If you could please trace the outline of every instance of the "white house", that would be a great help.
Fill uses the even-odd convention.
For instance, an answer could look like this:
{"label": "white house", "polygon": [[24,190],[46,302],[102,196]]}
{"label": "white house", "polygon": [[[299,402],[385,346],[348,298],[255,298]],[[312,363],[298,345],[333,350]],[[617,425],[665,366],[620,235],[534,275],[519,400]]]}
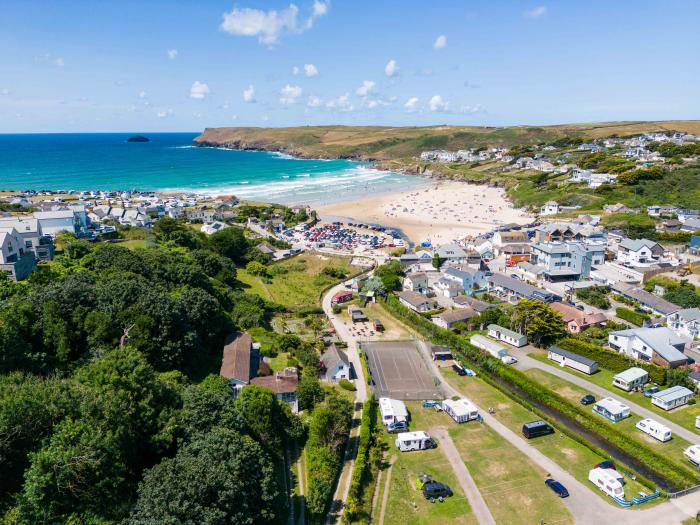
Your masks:
{"label": "white house", "polygon": [[686,342],[667,327],[660,327],[656,328],[638,328],[609,332],[608,343],[611,348],[640,361],[649,362],[668,368],[674,368],[687,363],[687,358],[683,352]]}
{"label": "white house", "polygon": [[73,210],[60,210],[54,211],[35,212],[34,217],[38,220],[44,235],[48,235],[54,237],[63,231],[76,235],[80,234],[80,223]]}
{"label": "white house", "polygon": [[667,318],[667,326],[679,336],[694,339],[700,336],[700,308],[690,308],[688,309],[683,309],[671,314]]}
{"label": "white house", "polygon": [[203,224],[199,230],[207,235],[211,235],[217,232],[230,227],[226,224],[221,222],[216,221],[216,222],[205,224]]}
{"label": "white house", "polygon": [[399,301],[404,305],[410,309],[420,313],[432,311],[436,308],[434,301],[419,293],[410,291],[398,292]]}
{"label": "white house", "polygon": [[616,257],[617,261],[623,264],[634,265],[655,262],[662,258],[665,250],[661,245],[654,241],[646,239],[624,239],[618,246],[617,256]]}
{"label": "white house", "polygon": [[25,279],[36,268],[36,263],[33,251],[27,248],[24,241],[21,236],[14,227],[0,227],[0,272],[4,273],[12,280],[19,281]]}
{"label": "white house", "polygon": [[541,207],[540,214],[544,216],[549,215],[555,215],[560,213],[561,209],[560,205],[555,201],[547,201],[545,205]]}
{"label": "white house", "polygon": [[320,359],[320,363],[322,371],[322,377],[329,382],[337,382],[343,379],[349,380],[354,378],[353,367],[351,362],[348,358],[346,353],[338,349],[335,344],[331,344],[331,346],[325,350]]}
{"label": "white house", "polygon": [[422,294],[427,294],[428,290],[428,279],[427,275],[423,272],[409,273],[404,279],[403,284],[403,289],[405,290],[414,292]]}
{"label": "white house", "polygon": [[466,263],[468,257],[466,252],[459,244],[451,243],[440,246],[433,252],[438,255],[441,261],[445,261],[455,263]]}

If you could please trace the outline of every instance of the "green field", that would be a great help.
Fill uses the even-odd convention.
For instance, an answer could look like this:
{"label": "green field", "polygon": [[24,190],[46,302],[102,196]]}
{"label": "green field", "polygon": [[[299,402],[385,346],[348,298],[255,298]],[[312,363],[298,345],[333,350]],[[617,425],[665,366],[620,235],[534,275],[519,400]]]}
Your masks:
{"label": "green field", "polygon": [[244,285],[249,293],[256,294],[266,299],[288,307],[316,306],[320,304],[320,295],[323,290],[338,280],[322,274],[323,269],[331,267],[342,269],[347,275],[359,271],[358,267],[350,266],[349,258],[311,253],[307,252],[295,257],[270,265],[282,268],[287,272],[278,274],[267,279],[249,274],[245,269],[238,269],[238,278]]}

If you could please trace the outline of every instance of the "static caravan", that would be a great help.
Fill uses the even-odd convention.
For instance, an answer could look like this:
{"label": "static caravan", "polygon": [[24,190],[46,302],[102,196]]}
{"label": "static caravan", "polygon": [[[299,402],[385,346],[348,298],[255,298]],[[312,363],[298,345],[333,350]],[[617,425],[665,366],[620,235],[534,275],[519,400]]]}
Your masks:
{"label": "static caravan", "polygon": [[640,420],[635,427],[661,442],[665,442],[670,440],[672,436],[672,430],[660,423],[649,418]]}
{"label": "static caravan", "polygon": [[408,422],[408,412],[405,403],[402,401],[384,397],[380,397],[379,400],[379,406],[383,424],[387,425],[398,422]]}
{"label": "static caravan", "polygon": [[622,482],[619,477],[621,475],[612,469],[593,468],[595,469],[590,470],[588,479],[598,487],[602,491],[611,497],[624,499],[624,491]]}
{"label": "static caravan", "polygon": [[695,426],[696,428],[700,428],[700,415],[698,415],[697,417],[696,415]]}
{"label": "static caravan", "polygon": [[455,400],[447,399],[442,402],[442,407],[445,413],[446,413],[453,418],[456,423],[461,423],[476,419],[479,416],[477,407],[466,398],[460,398],[462,399]]}
{"label": "static caravan", "polygon": [[489,336],[493,338],[519,348],[527,345],[527,336],[495,324],[490,324],[487,328]]}
{"label": "static caravan", "polygon": [[427,432],[423,431],[417,431],[413,432],[398,433],[395,443],[398,449],[403,452],[406,451],[433,449],[436,445]]}
{"label": "static caravan", "polygon": [[695,444],[690,446],[684,450],[684,455],[688,458],[690,462],[700,467],[700,445]]}
{"label": "static caravan", "polygon": [[593,407],[593,411],[614,422],[620,421],[630,416],[630,407],[611,397],[606,397],[595,403]]}
{"label": "static caravan", "polygon": [[548,358],[558,363],[562,367],[567,366],[576,370],[590,375],[594,373],[598,370],[598,364],[596,361],[569,351],[562,349],[557,346],[551,346],[548,351]]}
{"label": "static caravan", "polygon": [[694,393],[688,388],[678,385],[658,392],[652,395],[652,403],[657,406],[665,410],[670,410],[686,404],[694,397]]}
{"label": "static caravan", "polygon": [[470,343],[480,349],[484,350],[496,358],[500,359],[508,354],[508,349],[499,343],[480,334],[475,334],[470,339]]}
{"label": "static caravan", "polygon": [[614,386],[628,392],[642,388],[647,383],[649,379],[648,373],[644,369],[637,367],[633,367],[617,374],[613,378],[613,386]]}

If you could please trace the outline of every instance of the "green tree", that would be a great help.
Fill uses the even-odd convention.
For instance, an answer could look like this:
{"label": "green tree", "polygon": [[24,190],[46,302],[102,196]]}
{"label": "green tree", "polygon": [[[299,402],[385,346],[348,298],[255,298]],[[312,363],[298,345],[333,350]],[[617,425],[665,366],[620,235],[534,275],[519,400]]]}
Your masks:
{"label": "green tree", "polygon": [[695,392],[695,385],[689,377],[689,369],[685,368],[666,369],[666,387],[681,386],[685,387]]}
{"label": "green tree", "polygon": [[324,392],[317,377],[308,373],[304,373],[297,387],[296,395],[300,410],[312,410],[316,405],[316,404],[324,400]]}
{"label": "green tree", "polygon": [[433,256],[432,261],[432,266],[438,270],[441,266],[442,262],[439,254],[435,253]]}
{"label": "green tree", "polygon": [[524,299],[520,301],[514,310],[511,319],[511,328],[526,335],[531,343],[539,347],[547,346],[566,334],[565,324],[560,314],[541,301]]}
{"label": "green tree", "polygon": [[173,218],[169,217],[163,217],[154,223],[153,228],[157,235],[162,236],[165,240],[169,240],[172,234],[179,231],[184,231],[185,227],[181,222]]}
{"label": "green tree", "polygon": [[267,267],[260,262],[256,261],[251,261],[246,264],[246,271],[252,275],[259,276],[263,276],[267,275]]}
{"label": "green tree", "polygon": [[374,292],[375,296],[383,296],[387,294],[387,289],[384,283],[380,277],[374,276],[367,280],[361,290],[365,293]]}
{"label": "green tree", "polygon": [[279,484],[272,459],[253,439],[230,429],[216,427],[209,433],[198,438],[181,448],[174,458],[164,460],[146,473],[138,491],[138,500],[128,523],[132,525],[200,525],[221,525],[230,523],[249,525],[273,523],[286,512],[286,499]]}
{"label": "green tree", "polygon": [[231,227],[219,231],[213,234],[209,238],[209,246],[215,252],[226,257],[239,264],[245,261],[246,252],[248,248],[248,243],[241,228]]}

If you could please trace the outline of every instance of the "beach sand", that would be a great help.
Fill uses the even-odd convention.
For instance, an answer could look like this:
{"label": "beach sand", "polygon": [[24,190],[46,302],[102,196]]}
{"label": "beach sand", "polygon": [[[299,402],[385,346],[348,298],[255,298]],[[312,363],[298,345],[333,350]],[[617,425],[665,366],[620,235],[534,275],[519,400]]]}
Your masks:
{"label": "beach sand", "polygon": [[429,241],[435,244],[443,244],[468,236],[474,236],[490,230],[501,224],[511,223],[526,224],[532,221],[532,217],[523,210],[514,208],[507,198],[503,189],[452,181],[439,181],[426,188],[365,198],[355,201],[325,205],[318,208],[321,217],[343,217],[400,229],[413,241],[417,243]]}

